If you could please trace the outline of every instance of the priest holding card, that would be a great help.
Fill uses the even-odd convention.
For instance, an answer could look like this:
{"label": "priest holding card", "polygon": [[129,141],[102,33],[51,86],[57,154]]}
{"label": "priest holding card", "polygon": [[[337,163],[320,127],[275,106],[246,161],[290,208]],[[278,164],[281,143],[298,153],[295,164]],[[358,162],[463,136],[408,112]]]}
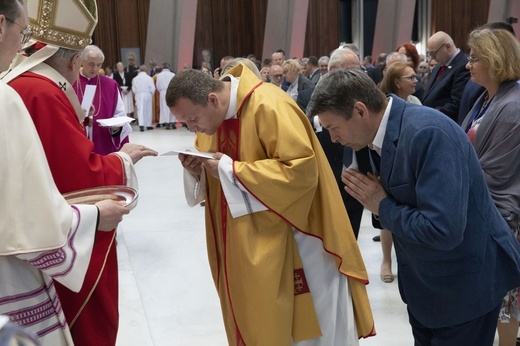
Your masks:
{"label": "priest holding card", "polygon": [[194,206],[205,200],[206,236],[209,263],[219,297],[229,345],[286,345],[301,346],[358,345],[358,338],[375,335],[374,324],[365,286],[368,282],[367,273],[331,169],[309,122],[297,105],[283,90],[261,80],[244,65],[239,64],[217,80],[198,70],[188,70],[178,73],[170,82],[166,96],[167,105],[178,120],[187,124],[191,132],[197,132],[195,146],[200,152],[215,153],[209,158],[195,156],[188,152],[180,153],[179,158],[185,170],[184,178],[186,197],[189,205]]}
{"label": "priest holding card", "polygon": [[[100,48],[94,45],[89,45],[84,49],[83,54],[82,69],[79,74],[79,77],[73,85],[75,91],[82,106],[89,112],[89,116],[85,118],[85,125],[88,137],[94,142],[94,152],[102,155],[106,155],[120,150],[122,146],[130,140],[128,136],[132,129],[128,122],[123,122],[123,119],[127,119],[122,97],[120,93],[118,84],[114,80],[99,74],[99,71],[103,64],[104,60],[104,55]],[[97,120],[105,119],[114,117],[121,117],[122,121],[119,125],[110,127],[102,126]],[[93,90],[94,96],[91,103],[84,106],[84,102],[89,94],[88,89]]]}

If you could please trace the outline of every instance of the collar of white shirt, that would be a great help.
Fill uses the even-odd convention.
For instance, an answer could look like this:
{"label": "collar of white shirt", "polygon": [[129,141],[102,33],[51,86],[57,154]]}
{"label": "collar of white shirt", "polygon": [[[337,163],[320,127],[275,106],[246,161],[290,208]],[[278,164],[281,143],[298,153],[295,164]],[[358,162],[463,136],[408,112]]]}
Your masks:
{"label": "collar of white shirt", "polygon": [[387,126],[389,115],[391,108],[393,100],[393,99],[394,98],[390,97],[388,99],[388,103],[380,123],[379,126],[378,130],[371,144],[368,145],[370,149],[375,150],[381,157],[381,152],[384,138],[386,133]]}

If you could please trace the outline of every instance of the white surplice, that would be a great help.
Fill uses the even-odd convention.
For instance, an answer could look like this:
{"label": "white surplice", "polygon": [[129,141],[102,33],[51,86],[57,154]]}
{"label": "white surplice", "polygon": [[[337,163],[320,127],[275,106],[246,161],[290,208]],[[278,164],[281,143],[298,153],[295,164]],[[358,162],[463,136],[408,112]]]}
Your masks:
{"label": "white surplice", "polygon": [[156,86],[157,90],[160,94],[160,117],[159,124],[170,123],[174,123],[177,121],[174,115],[170,111],[169,107],[167,106],[166,99],[166,92],[171,79],[176,75],[168,69],[163,69],[156,77]]}
{"label": "white surplice", "polygon": [[42,344],[51,346],[73,345],[61,306],[54,288],[52,277],[75,292],[80,290],[89,263],[95,235],[98,212],[96,207],[92,205],[69,206],[58,191],[53,181],[39,137],[28,112],[18,94],[0,80],[0,138],[2,142],[0,146],[0,189],[3,193],[0,197],[0,207],[2,214],[0,221],[0,315],[6,315],[14,322],[26,328],[31,332],[38,335]]}
{"label": "white surplice", "polygon": [[137,114],[139,125],[140,126],[150,127],[152,124],[152,116],[153,106],[152,108],[153,95],[156,89],[152,78],[145,72],[140,72],[132,81],[132,91],[135,95],[135,100],[137,108]]}

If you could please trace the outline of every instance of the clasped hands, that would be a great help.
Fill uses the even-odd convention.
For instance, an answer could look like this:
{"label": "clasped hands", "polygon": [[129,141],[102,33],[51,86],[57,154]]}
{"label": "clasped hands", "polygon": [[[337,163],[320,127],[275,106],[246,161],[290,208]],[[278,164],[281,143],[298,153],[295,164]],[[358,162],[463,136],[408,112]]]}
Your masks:
{"label": "clasped hands", "polygon": [[179,159],[183,167],[189,172],[200,180],[200,178],[202,171],[202,166],[213,176],[219,180],[218,164],[220,159],[224,154],[219,152],[213,153],[213,158],[206,158],[198,157],[191,155],[183,154],[179,154]]}
{"label": "clasped hands", "polygon": [[375,215],[379,216],[379,205],[382,200],[388,196],[388,195],[381,184],[379,177],[369,173],[366,175],[359,172],[353,169],[350,169],[343,172],[341,178],[342,182],[346,184],[345,189],[348,193],[362,204],[366,208]]}

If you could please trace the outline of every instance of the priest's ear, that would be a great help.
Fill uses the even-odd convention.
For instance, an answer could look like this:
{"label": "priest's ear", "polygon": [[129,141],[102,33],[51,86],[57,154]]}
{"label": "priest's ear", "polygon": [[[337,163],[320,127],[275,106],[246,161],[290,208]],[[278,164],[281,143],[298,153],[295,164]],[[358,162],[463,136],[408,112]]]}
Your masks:
{"label": "priest's ear", "polygon": [[208,105],[210,105],[216,108],[217,108],[220,102],[220,101],[216,93],[211,92],[210,94],[209,92],[207,99]]}

